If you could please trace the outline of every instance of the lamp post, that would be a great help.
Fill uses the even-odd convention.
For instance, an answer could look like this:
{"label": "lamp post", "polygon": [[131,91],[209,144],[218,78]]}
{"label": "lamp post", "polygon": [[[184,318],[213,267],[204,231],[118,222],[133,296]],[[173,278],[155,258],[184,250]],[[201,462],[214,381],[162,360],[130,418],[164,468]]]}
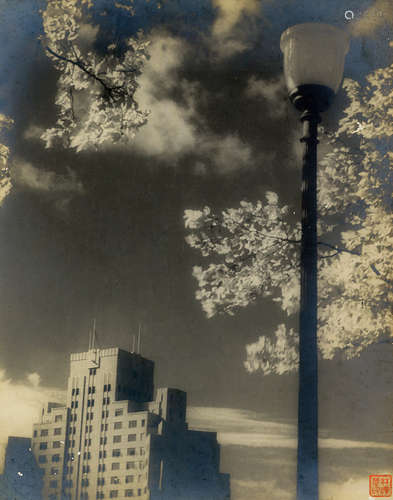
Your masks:
{"label": "lamp post", "polygon": [[317,346],[317,143],[317,127],[321,120],[319,113],[327,110],[340,87],[342,80],[345,56],[349,49],[349,35],[336,27],[320,23],[306,23],[290,27],[281,36],[280,47],[284,55],[284,72],[290,100],[298,110],[302,111],[303,135],[300,141],[304,143],[302,174],[301,296],[300,303],[299,336],[299,385],[298,408],[298,445],[297,500],[318,500],[318,369]]}

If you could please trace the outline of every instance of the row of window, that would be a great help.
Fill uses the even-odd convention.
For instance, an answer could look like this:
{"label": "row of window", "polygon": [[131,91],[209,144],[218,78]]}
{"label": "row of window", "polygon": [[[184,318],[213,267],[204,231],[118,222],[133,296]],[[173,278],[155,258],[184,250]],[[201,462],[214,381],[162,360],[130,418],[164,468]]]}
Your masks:
{"label": "row of window", "polygon": [[[139,463],[134,461],[132,462],[126,462],[126,469],[128,470],[137,468],[137,463]],[[120,470],[121,463],[117,462],[113,462],[111,465],[111,470]],[[106,468],[106,464],[99,464],[98,467],[98,472],[105,472]],[[139,465],[139,469],[141,470],[145,467],[145,462],[140,460]]]}
{"label": "row of window", "polygon": [[[113,449],[112,452],[112,457],[121,457],[122,455],[122,450],[120,449]],[[127,448],[127,453],[125,453],[129,456],[135,456],[136,454],[136,448]],[[99,453],[99,458],[106,458],[107,454],[106,450],[100,450]],[[145,455],[145,448],[140,448],[140,455]]]}
{"label": "row of window", "polygon": [[[117,435],[113,436],[113,443],[120,443],[122,440],[122,435]],[[135,441],[137,440],[137,435],[135,434],[128,434],[128,442]],[[107,436],[100,438],[100,444],[103,445],[107,444]],[[145,436],[144,432],[140,434],[140,439],[143,439]]]}
{"label": "row of window", "polygon": [[[49,430],[47,429],[41,429],[40,434],[41,437],[48,436],[49,434]],[[53,431],[54,431],[53,434],[55,435],[59,435],[62,433],[62,429],[61,427],[59,428],[54,428]],[[36,430],[34,430],[34,437],[37,437],[38,433],[38,431]]]}
{"label": "row of window", "polygon": [[[39,447],[40,450],[44,450],[48,449],[48,442],[40,442]],[[60,448],[62,443],[60,442],[62,441],[53,441],[53,443],[52,447],[55,448]]]}
{"label": "row of window", "polygon": [[[110,479],[110,484],[119,484],[121,483],[121,479],[117,476],[112,476]],[[128,475],[126,476],[125,477],[125,483],[129,483],[134,482],[134,476],[132,475]],[[105,478],[102,477],[97,479],[97,485],[102,486],[105,484]],[[139,480],[141,480],[141,476],[140,475]]]}
{"label": "row of window", "polygon": [[[49,457],[45,455],[39,455],[38,460],[39,463],[45,463],[47,462]],[[60,460],[60,455],[58,454],[54,454],[53,456],[52,454],[51,461],[54,462],[59,462]]]}
{"label": "row of window", "polygon": [[[127,497],[141,496],[142,494],[142,489],[135,490],[135,492],[131,489],[126,489],[124,492],[124,496]],[[118,495],[118,490],[111,490],[109,493],[109,498],[116,498],[120,495]],[[105,498],[104,493],[105,492],[97,492],[96,497],[97,499],[101,499]],[[143,492],[146,493],[147,489],[146,487]]]}

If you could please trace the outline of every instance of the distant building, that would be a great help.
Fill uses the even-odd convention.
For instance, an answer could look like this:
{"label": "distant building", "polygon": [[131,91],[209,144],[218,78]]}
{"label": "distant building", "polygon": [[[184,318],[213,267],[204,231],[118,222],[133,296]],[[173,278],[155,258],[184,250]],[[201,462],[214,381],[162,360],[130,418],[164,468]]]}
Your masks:
{"label": "distant building", "polygon": [[42,412],[40,422],[34,425],[32,448],[39,466],[44,472],[43,500],[64,500],[121,499],[136,497],[147,500],[228,500],[230,496],[229,475],[219,473],[220,450],[215,433],[188,430],[186,419],[186,393],[177,389],[159,388],[153,401],[153,388],[154,363],[138,354],[125,351],[118,348],[104,349],[91,349],[87,352],[72,354],[66,406],[50,404]]}
{"label": "distant building", "polygon": [[5,455],[4,471],[0,478],[0,500],[41,500],[41,491],[43,486],[42,475],[42,470],[38,467],[32,451],[31,438],[15,437],[9,437]]}

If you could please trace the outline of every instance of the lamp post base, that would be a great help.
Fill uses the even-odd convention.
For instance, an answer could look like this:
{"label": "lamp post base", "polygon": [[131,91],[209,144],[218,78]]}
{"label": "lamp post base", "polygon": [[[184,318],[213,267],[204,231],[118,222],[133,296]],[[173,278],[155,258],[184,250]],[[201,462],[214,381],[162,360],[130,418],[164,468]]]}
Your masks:
{"label": "lamp post base", "polygon": [[327,110],[334,98],[335,94],[333,90],[327,86],[316,84],[304,84],[291,91],[289,97],[294,106],[301,111],[323,112]]}

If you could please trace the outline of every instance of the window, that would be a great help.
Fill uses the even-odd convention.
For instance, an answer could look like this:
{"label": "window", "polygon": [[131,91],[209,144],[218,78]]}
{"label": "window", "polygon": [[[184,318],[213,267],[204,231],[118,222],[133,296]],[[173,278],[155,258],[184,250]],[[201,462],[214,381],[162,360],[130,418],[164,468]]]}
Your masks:
{"label": "window", "polygon": [[58,454],[54,454],[56,455],[52,455],[52,462],[59,462],[60,460],[60,455]]}
{"label": "window", "polygon": [[95,374],[96,376],[96,368],[90,368],[89,370],[89,374],[94,376]]}
{"label": "window", "polygon": [[122,427],[122,422],[114,422],[114,429],[121,429]]}
{"label": "window", "polygon": [[73,486],[73,482],[72,479],[67,479],[66,481],[65,479],[64,486],[67,488],[71,488]]}
{"label": "window", "polygon": [[108,424],[101,424],[101,431],[107,431],[108,429]]}
{"label": "window", "polygon": [[110,498],[117,498],[118,496],[118,491],[116,490],[111,490],[110,493]]}
{"label": "window", "polygon": [[37,430],[34,430],[34,437],[37,437]]}
{"label": "window", "polygon": [[112,476],[111,479],[111,484],[119,484],[120,482],[119,478],[116,476]]}
{"label": "window", "polygon": [[107,418],[109,416],[109,412],[110,411],[106,410],[102,412],[102,418]]}
{"label": "window", "polygon": [[86,418],[86,420],[90,420],[88,419],[92,420],[94,416],[95,415],[91,412],[89,413],[87,413]]}
{"label": "window", "polygon": [[84,444],[85,442],[85,446],[91,446],[91,441],[90,437],[88,440],[86,437]]}
{"label": "window", "polygon": [[99,499],[103,499],[104,497],[104,492],[100,491],[102,492],[97,492],[96,494],[96,498]]}
{"label": "window", "polygon": [[47,457],[44,455],[39,455],[38,462],[41,463],[46,463],[47,461]]}
{"label": "window", "polygon": [[59,422],[62,421],[62,415],[56,415],[55,418],[55,422]]}
{"label": "window", "polygon": [[71,474],[73,473],[73,469],[72,465],[71,467],[66,466],[64,470],[65,474]]}
{"label": "window", "polygon": [[140,448],[140,455],[145,455],[145,449],[144,448]]}
{"label": "window", "polygon": [[47,449],[47,442],[40,442],[39,448],[40,450],[44,450]]}
{"label": "window", "polygon": [[93,407],[94,405],[94,401],[96,400],[92,399],[90,401],[90,398],[87,402],[87,406],[89,407]]}
{"label": "window", "polygon": [[90,471],[90,466],[88,465],[83,465],[82,470],[83,473],[89,473]]}
{"label": "window", "polygon": [[134,481],[134,476],[132,475],[127,475],[125,479],[126,484],[127,483],[130,483]]}
{"label": "window", "polygon": [[126,469],[135,469],[135,462],[127,462],[126,467]]}
{"label": "window", "polygon": [[60,435],[62,430],[61,428],[55,428],[54,431],[54,435]]}
{"label": "window", "polygon": [[135,448],[128,448],[127,451],[127,455],[131,456],[135,455]]}
{"label": "window", "polygon": [[75,404],[73,400],[71,403],[71,408],[73,409],[75,406]]}
{"label": "window", "polygon": [[76,395],[75,394],[75,388],[72,388],[72,396]]}
{"label": "window", "polygon": [[57,488],[58,486],[58,481],[56,480],[51,480],[49,483],[50,488]]}
{"label": "window", "polygon": [[111,384],[108,384],[108,388],[107,391],[110,392],[111,390]]}
{"label": "window", "polygon": [[136,434],[129,434],[128,437],[128,441],[136,441]]}
{"label": "window", "polygon": [[94,394],[95,392],[95,386],[92,386],[88,387],[88,394]]}
{"label": "window", "polygon": [[99,486],[103,486],[105,483],[105,479],[103,478],[98,478],[97,481],[97,485]]}
{"label": "window", "polygon": [[48,436],[48,429],[42,429],[40,433],[40,436]]}
{"label": "window", "polygon": [[113,449],[112,454],[113,457],[119,457],[121,456],[121,452],[120,449]]}
{"label": "window", "polygon": [[106,450],[100,450],[99,453],[99,458],[106,458]]}
{"label": "window", "polygon": [[91,453],[89,452],[84,452],[83,457],[86,461],[86,458],[88,461],[91,457]]}
{"label": "window", "polygon": [[115,416],[119,416],[123,415],[123,409],[121,408],[119,408],[115,410]]}
{"label": "window", "polygon": [[83,487],[87,487],[89,484],[89,480],[87,478],[83,478],[81,481],[81,486]]}
{"label": "window", "polygon": [[110,402],[110,398],[108,397],[104,398],[103,397],[103,402],[104,406],[105,404],[109,404]]}
{"label": "window", "polygon": [[141,496],[141,489],[138,489],[138,496]]}
{"label": "window", "polygon": [[53,475],[57,475],[59,471],[59,469],[55,467],[52,467],[50,470],[50,474]]}
{"label": "window", "polygon": [[101,445],[105,445],[107,442],[107,437],[105,436],[106,437],[101,437],[100,439],[100,443]]}
{"label": "window", "polygon": [[112,463],[112,470],[119,470],[120,468],[120,463]]}
{"label": "window", "polygon": [[125,490],[125,497],[131,497],[135,496],[133,495],[133,491],[132,489],[129,489]]}
{"label": "window", "polygon": [[82,493],[81,492],[80,499],[81,500],[88,500],[88,493],[86,492]]}
{"label": "window", "polygon": [[60,441],[54,441],[53,444],[53,448],[60,448],[61,444]]}
{"label": "window", "polygon": [[80,388],[76,388],[75,393],[75,395],[79,395],[80,390],[78,389]]}
{"label": "window", "polygon": [[134,428],[137,427],[137,421],[135,420],[131,421],[129,421],[129,426],[130,428]]}
{"label": "window", "polygon": [[121,435],[117,435],[113,436],[113,443],[120,443],[121,441]]}
{"label": "window", "polygon": [[91,432],[92,432],[92,425],[86,425],[85,429],[86,433]]}
{"label": "window", "polygon": [[99,464],[98,467],[98,472],[105,472],[105,464]]}

